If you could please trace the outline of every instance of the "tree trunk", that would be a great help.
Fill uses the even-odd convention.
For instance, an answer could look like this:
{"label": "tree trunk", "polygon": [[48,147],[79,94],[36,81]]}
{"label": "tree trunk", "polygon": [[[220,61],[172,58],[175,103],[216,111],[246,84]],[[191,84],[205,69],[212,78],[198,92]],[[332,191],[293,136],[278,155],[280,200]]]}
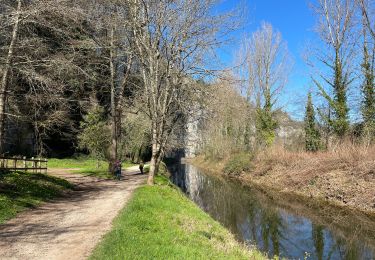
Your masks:
{"label": "tree trunk", "polygon": [[147,183],[149,185],[153,185],[154,183],[154,178],[157,173],[158,169],[158,163],[160,163],[160,147],[158,144],[158,139],[157,128],[156,123],[152,123],[152,154],[150,164],[150,169],[148,178]]}
{"label": "tree trunk", "polygon": [[114,61],[115,57],[114,50],[115,52],[114,39],[114,29],[112,26],[110,34],[110,75],[111,97],[111,101],[110,105],[111,113],[111,136],[110,157],[110,168],[111,172],[114,168],[112,167],[114,162],[117,160],[117,119],[116,102],[115,97],[116,99],[115,78],[115,68]]}
{"label": "tree trunk", "polygon": [[4,153],[5,131],[6,116],[5,113],[6,108],[5,107],[7,96],[8,87],[9,75],[11,68],[13,56],[13,53],[16,42],[18,36],[20,16],[22,4],[21,0],[18,0],[17,11],[15,17],[15,23],[13,29],[10,45],[9,46],[7,58],[5,62],[5,67],[2,78],[1,82],[0,91],[0,153]]}

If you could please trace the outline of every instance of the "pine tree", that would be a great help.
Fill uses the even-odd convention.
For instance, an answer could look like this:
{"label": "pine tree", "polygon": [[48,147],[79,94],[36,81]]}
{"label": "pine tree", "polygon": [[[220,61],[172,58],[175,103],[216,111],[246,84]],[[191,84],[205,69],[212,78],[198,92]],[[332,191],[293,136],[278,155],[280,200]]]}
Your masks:
{"label": "pine tree", "polygon": [[312,97],[310,92],[308,96],[306,107],[305,122],[305,147],[306,151],[310,151],[314,152],[320,149],[320,134],[316,126],[315,113],[312,101]]}

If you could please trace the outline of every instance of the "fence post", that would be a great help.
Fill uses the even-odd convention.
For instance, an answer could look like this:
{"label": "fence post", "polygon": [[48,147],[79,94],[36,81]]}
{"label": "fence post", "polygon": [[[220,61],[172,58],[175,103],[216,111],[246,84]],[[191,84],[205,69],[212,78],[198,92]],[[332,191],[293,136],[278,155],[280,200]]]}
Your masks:
{"label": "fence post", "polygon": [[17,158],[12,159],[14,160],[14,170],[17,171]]}
{"label": "fence post", "polygon": [[27,173],[27,163],[25,155],[23,158],[23,161],[25,173]]}
{"label": "fence post", "polygon": [[31,158],[32,162],[32,172],[35,173],[35,164],[34,157]]}

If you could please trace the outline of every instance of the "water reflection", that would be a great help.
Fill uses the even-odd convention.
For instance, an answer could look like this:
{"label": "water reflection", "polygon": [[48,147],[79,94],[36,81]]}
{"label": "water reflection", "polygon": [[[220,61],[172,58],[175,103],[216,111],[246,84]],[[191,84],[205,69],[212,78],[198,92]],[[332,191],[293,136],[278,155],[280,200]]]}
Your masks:
{"label": "water reflection", "polygon": [[226,227],[240,240],[252,245],[256,245],[261,250],[271,255],[276,255],[293,259],[302,259],[307,255],[312,259],[374,259],[375,253],[375,238],[369,238],[360,233],[355,234],[356,227],[351,223],[347,228],[346,233],[341,230],[335,230],[331,227],[317,223],[302,214],[297,214],[279,207],[272,201],[258,192],[241,186],[237,183],[204,174],[195,167],[190,165],[177,165],[172,171],[172,181],[177,185],[198,205]]}

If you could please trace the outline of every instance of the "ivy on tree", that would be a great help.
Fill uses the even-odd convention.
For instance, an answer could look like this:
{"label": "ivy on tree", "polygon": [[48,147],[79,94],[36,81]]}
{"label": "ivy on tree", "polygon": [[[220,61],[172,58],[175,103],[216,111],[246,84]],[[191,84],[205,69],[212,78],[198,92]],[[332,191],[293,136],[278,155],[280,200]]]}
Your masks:
{"label": "ivy on tree", "polygon": [[362,69],[364,80],[362,86],[363,100],[361,110],[362,108],[362,112],[364,127],[364,133],[365,137],[374,138],[375,134],[375,96],[374,85],[375,81],[374,72],[374,65],[370,62],[371,58],[368,51],[366,44],[364,44],[363,58]]}
{"label": "ivy on tree", "polygon": [[305,147],[306,151],[309,151],[314,152],[319,150],[320,146],[320,134],[316,126],[315,113],[312,101],[312,97],[310,92],[308,96],[306,107],[305,122],[305,128],[304,126],[305,132]]}

